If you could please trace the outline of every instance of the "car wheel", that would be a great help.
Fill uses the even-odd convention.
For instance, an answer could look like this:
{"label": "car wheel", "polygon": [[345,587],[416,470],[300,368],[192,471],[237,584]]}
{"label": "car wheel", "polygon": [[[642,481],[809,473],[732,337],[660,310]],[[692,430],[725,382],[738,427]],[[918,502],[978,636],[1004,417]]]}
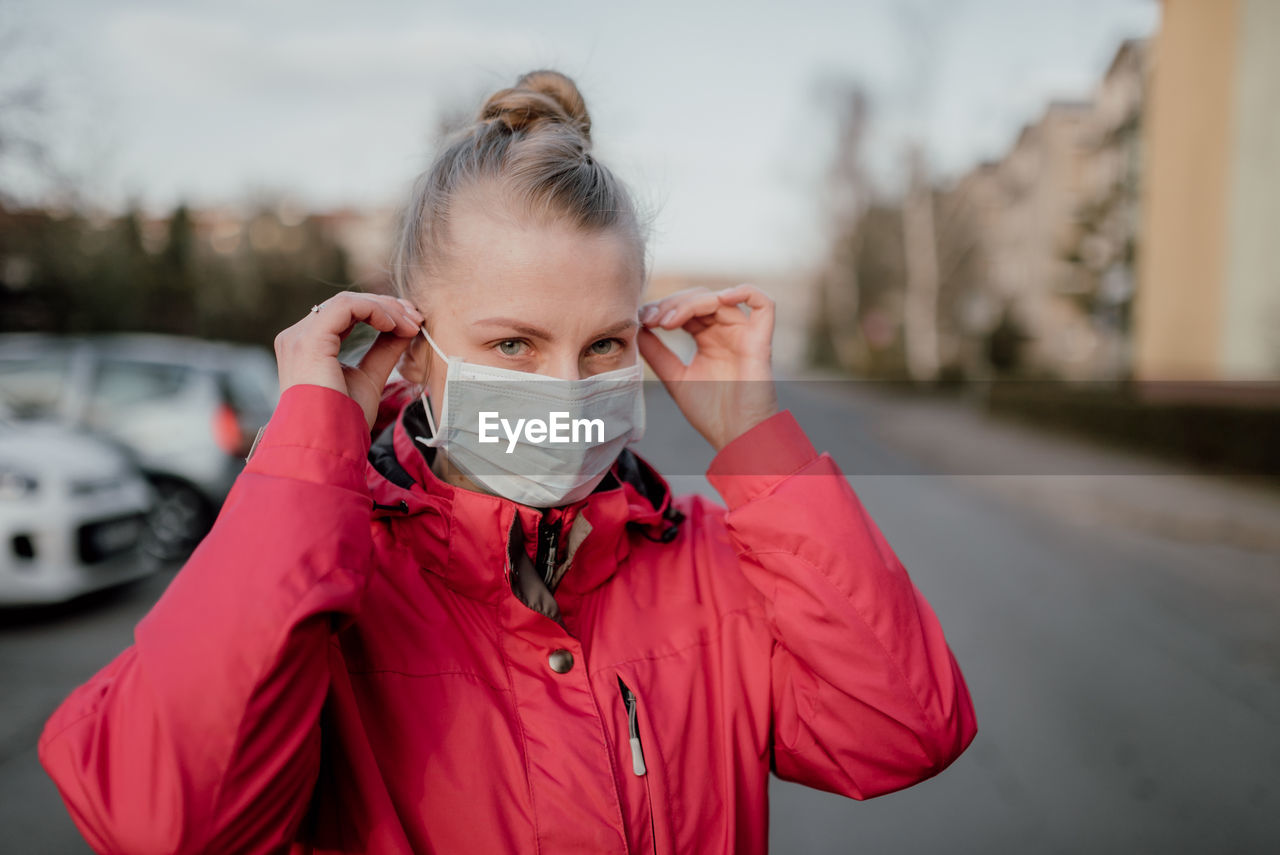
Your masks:
{"label": "car wheel", "polygon": [[148,518],[143,543],[147,554],[162,562],[184,560],[207,533],[212,523],[212,515],[208,502],[196,489],[182,482],[168,479],[158,479],[152,483],[156,491],[156,503]]}

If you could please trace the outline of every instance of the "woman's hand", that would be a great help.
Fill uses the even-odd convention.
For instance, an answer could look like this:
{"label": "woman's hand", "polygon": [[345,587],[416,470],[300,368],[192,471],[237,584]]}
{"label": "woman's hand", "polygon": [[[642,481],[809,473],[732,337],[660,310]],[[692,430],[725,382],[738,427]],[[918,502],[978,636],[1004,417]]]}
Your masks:
{"label": "woman's hand", "polygon": [[[410,302],[388,296],[344,291],[324,300],[319,310],[310,312],[295,324],[280,332],[274,340],[281,391],[298,384],[313,384],[333,389],[349,396],[361,406],[370,429],[373,425],[386,381],[408,344],[418,333],[424,318]],[[343,365],[338,358],[340,345],[358,322],[365,322],[381,332],[357,366]]]}
{"label": "woman's hand", "polygon": [[[641,307],[638,343],[641,352],[694,428],[708,440],[717,452],[738,435],[779,411],[771,366],[771,343],[774,321],[774,302],[750,283],[714,292],[702,287],[687,289]],[[698,349],[687,366],[648,327],[682,328],[693,336]],[[748,313],[739,306],[743,302],[752,310]]]}

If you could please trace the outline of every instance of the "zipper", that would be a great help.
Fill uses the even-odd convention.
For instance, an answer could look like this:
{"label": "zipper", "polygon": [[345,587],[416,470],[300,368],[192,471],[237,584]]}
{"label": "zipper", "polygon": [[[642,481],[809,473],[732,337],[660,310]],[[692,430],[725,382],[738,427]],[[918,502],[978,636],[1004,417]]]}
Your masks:
{"label": "zipper", "polygon": [[408,513],[408,502],[402,498],[395,504],[380,504],[374,501],[374,511],[398,511],[402,513]]}
{"label": "zipper", "polygon": [[633,772],[637,777],[643,777],[645,784],[645,797],[647,802],[650,824],[651,844],[656,854],[658,847],[656,833],[655,811],[650,780],[646,766],[638,728],[638,699],[618,674],[618,682],[626,710],[628,722],[628,730]]}
{"label": "zipper", "polygon": [[558,541],[563,522],[562,518],[548,523],[545,516],[539,520],[535,565],[545,585],[551,590],[551,581],[555,573],[558,548]]}
{"label": "zipper", "polygon": [[646,774],[646,768],[637,723],[637,700],[635,694],[625,685],[619,675],[618,681],[627,712],[629,737],[632,760],[632,768],[635,776],[642,776]]}

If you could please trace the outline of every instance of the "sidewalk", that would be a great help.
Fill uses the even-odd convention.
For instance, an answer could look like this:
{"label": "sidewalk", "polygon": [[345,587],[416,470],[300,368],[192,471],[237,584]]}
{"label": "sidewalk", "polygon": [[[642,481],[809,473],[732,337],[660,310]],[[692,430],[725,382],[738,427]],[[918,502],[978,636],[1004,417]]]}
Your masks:
{"label": "sidewalk", "polygon": [[1170,462],[989,416],[974,404],[961,399],[897,393],[869,384],[858,384],[856,394],[865,400],[867,417],[879,440],[937,471],[1022,505],[1032,505],[1050,513],[1085,525],[1139,529],[1168,539],[1226,545],[1280,556],[1280,491],[1224,476],[1200,474]]}

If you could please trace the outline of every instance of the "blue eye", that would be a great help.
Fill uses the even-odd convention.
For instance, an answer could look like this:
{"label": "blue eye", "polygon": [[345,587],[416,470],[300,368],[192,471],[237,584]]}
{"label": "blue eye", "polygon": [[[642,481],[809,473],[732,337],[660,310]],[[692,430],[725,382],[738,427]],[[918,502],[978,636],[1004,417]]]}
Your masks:
{"label": "blue eye", "polygon": [[592,353],[596,355],[607,355],[612,353],[622,346],[623,342],[616,338],[600,339],[593,343],[590,347]]}
{"label": "blue eye", "polygon": [[523,340],[515,339],[507,339],[498,343],[497,347],[502,354],[508,356],[516,356],[521,354],[520,348],[524,345]]}

